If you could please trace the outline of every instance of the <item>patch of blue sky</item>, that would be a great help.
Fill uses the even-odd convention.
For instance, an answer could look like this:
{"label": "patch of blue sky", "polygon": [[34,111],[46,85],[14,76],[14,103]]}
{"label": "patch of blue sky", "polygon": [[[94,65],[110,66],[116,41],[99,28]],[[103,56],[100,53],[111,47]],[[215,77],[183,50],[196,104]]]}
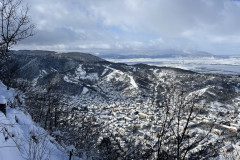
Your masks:
{"label": "patch of blue sky", "polygon": [[113,26],[109,27],[109,30],[112,32],[119,34],[124,34],[125,31],[121,29],[121,27],[116,26]]}
{"label": "patch of blue sky", "polygon": [[145,41],[159,38],[159,36],[155,34],[145,33],[146,32],[137,31],[131,28],[127,29],[122,29],[122,27],[116,26],[111,26],[107,28],[109,31],[120,36],[123,36],[128,39],[138,40]]}

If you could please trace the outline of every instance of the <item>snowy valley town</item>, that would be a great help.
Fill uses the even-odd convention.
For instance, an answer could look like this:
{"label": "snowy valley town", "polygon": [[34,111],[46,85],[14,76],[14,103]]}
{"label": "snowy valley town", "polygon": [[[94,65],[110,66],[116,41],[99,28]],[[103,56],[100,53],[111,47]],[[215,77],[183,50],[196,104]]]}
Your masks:
{"label": "snowy valley town", "polygon": [[[141,0],[107,1],[74,1],[54,0],[46,2],[35,0],[28,2],[17,0],[0,0],[1,25],[0,56],[0,160],[178,160],[207,159],[214,160],[231,160],[240,159],[240,54],[239,41],[240,33],[236,29],[240,23],[237,14],[240,10],[240,2],[236,0],[210,1],[201,0],[197,1],[182,0],[158,1],[152,0],[148,2]],[[169,14],[169,19],[163,18]]]}

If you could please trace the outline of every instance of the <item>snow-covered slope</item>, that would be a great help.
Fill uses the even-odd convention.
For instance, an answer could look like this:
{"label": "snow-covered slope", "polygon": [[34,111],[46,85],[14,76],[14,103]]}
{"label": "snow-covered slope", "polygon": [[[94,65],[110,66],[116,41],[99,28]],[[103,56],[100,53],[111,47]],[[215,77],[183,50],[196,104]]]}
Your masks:
{"label": "snow-covered slope", "polygon": [[[69,158],[68,152],[61,146],[50,136],[49,136],[48,132],[43,129],[33,122],[30,116],[27,112],[20,108],[11,108],[7,106],[7,111],[6,116],[0,111],[0,160],[22,160],[26,159],[30,160],[34,159],[38,160],[42,159],[59,160],[65,160]],[[7,90],[6,86],[4,86],[0,81],[0,94],[6,98],[8,102],[13,102],[16,93],[14,89]],[[73,157],[72,159],[77,160],[79,158]]]}

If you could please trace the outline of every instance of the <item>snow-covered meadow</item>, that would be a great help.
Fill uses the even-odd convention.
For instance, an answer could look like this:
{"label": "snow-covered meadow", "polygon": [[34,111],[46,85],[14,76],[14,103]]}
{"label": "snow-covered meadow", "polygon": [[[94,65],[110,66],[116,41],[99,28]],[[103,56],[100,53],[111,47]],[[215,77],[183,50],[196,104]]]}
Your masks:
{"label": "snow-covered meadow", "polygon": [[180,57],[176,58],[144,58],[124,59],[107,59],[108,61],[115,62],[131,64],[141,63],[150,64],[148,65],[162,66],[178,68],[195,71],[197,72],[204,73],[213,73],[228,74],[239,75],[240,73],[240,57],[230,57],[226,58],[218,57],[203,57],[197,58],[183,57]]}

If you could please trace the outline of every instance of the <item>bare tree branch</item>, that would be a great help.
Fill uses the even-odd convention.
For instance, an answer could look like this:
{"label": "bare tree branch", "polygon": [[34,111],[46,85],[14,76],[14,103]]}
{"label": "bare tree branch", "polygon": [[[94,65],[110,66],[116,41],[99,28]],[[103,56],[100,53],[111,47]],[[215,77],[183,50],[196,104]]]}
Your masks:
{"label": "bare tree branch", "polygon": [[31,23],[31,18],[29,15],[29,10],[28,6],[23,6],[21,0],[0,0],[0,11],[1,17],[0,15],[1,20],[0,21],[1,29],[0,50],[1,50],[0,55],[0,59],[1,61],[5,61],[7,67],[8,73],[8,87],[10,84],[10,70],[9,66],[8,61],[10,54],[10,50],[12,46],[16,44],[20,41],[29,37],[33,36],[34,34],[33,32],[35,28],[35,25]]}

